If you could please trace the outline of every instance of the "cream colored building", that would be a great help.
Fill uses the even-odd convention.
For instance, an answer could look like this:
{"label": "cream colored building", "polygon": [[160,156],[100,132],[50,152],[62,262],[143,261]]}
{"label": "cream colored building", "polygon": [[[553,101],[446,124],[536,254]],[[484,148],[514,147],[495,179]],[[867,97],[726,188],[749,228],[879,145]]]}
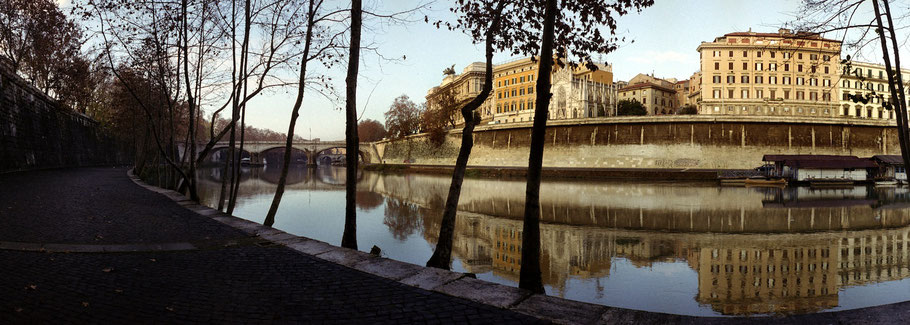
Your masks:
{"label": "cream colored building", "polygon": [[687,90],[687,104],[698,106],[701,100],[701,96],[702,76],[700,71],[694,73],[689,79],[688,89]]}
{"label": "cream colored building", "polygon": [[[466,104],[481,93],[484,81],[486,64],[482,62],[474,62],[465,67],[461,74],[446,74],[439,86],[431,88],[426,95],[427,109],[439,109],[440,103],[438,99],[442,96],[443,92],[450,91],[454,93],[456,104],[460,107]],[[485,123],[491,120],[493,116],[492,112],[493,102],[491,95],[478,110],[481,119],[480,123]],[[453,116],[457,124],[463,124],[464,120],[459,111]]]}
{"label": "cream colored building", "polygon": [[[841,65],[841,73],[840,86],[841,94],[840,99],[841,109],[838,114],[846,117],[870,119],[895,119],[894,111],[883,108],[882,99],[874,95],[882,95],[885,102],[891,101],[891,96],[885,66],[878,64],[858,62],[852,62],[848,65]],[[866,96],[873,95],[868,103],[857,102],[849,98],[849,94]],[[902,69],[904,85],[908,85],[910,70]]]}
{"label": "cream colored building", "polygon": [[640,102],[645,108],[648,115],[673,114],[679,106],[676,91],[676,85],[677,81],[674,79],[663,79],[644,74],[638,74],[629,81],[629,85],[618,90],[618,100],[634,100]]}
{"label": "cream colored building", "polygon": [[702,100],[699,106],[699,114],[768,115],[834,117],[840,113],[840,101],[833,97],[839,95],[840,59],[841,42],[823,38],[817,33],[793,33],[786,29],[781,29],[776,33],[736,32],[717,37],[713,42],[703,42],[698,48],[701,58],[701,72],[702,76],[701,93]]}

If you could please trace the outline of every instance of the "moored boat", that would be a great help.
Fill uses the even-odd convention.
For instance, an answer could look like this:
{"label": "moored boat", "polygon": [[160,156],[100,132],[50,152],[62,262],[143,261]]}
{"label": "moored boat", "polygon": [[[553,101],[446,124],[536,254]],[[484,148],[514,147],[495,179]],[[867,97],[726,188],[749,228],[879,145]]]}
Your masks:
{"label": "moored boat", "polygon": [[777,178],[755,177],[747,178],[744,182],[746,186],[764,186],[779,187],[787,185],[787,180],[782,178]]}

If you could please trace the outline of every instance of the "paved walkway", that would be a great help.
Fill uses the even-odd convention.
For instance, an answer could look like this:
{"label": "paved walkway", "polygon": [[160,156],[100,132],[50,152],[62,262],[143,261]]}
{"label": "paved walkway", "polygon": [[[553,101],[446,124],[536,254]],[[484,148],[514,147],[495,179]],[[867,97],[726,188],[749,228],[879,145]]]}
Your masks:
{"label": "paved walkway", "polygon": [[[413,287],[322,260],[279,245],[270,245],[239,230],[194,213],[165,196],[151,192],[133,183],[122,168],[86,168],[17,173],[0,175],[0,243],[0,281],[0,323],[115,322],[119,323],[202,322],[417,323],[541,323],[536,318],[454,297]],[[106,253],[90,252],[93,247],[113,250]]]}

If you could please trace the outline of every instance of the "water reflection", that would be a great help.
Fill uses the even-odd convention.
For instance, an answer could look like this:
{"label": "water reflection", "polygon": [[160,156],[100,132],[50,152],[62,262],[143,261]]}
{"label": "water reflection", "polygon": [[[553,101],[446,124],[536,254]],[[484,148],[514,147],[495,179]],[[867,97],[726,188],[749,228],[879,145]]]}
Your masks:
{"label": "water reflection", "polygon": [[[910,299],[910,261],[908,237],[910,233],[910,196],[907,189],[863,187],[817,190],[806,188],[767,189],[718,187],[704,184],[575,182],[544,181],[541,188],[542,273],[548,294],[613,306],[685,314],[705,315],[710,314],[741,315],[761,313],[804,313],[826,310],[855,308]],[[456,269],[478,274],[480,278],[515,285],[519,275],[524,189],[524,182],[493,179],[469,179],[464,182],[453,250]],[[381,215],[363,214],[359,221],[366,225],[362,230],[395,258],[423,265],[437,238],[449,177],[426,175],[382,175],[364,172],[358,181],[358,206],[365,211],[381,211]],[[312,204],[307,207],[338,210],[337,218],[343,220],[343,168],[321,168],[313,172],[304,170],[300,181],[289,187],[289,191],[333,193],[341,199]],[[288,219],[284,227],[295,230],[295,223],[306,224],[298,234],[329,240],[333,235],[322,234],[336,226],[318,228],[330,219]],[[241,198],[275,190],[260,172],[243,181]],[[251,203],[246,211],[241,201],[240,213],[258,214]]]}

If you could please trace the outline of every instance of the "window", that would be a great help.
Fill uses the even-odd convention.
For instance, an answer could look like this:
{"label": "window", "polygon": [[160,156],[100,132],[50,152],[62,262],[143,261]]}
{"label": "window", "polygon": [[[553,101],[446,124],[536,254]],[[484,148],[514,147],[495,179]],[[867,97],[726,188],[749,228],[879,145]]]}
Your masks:
{"label": "window", "polygon": [[735,83],[735,76],[731,75],[728,75],[727,78],[727,83]]}
{"label": "window", "polygon": [[516,96],[516,90],[514,89],[511,90],[511,95],[512,97]]}
{"label": "window", "polygon": [[802,64],[798,64],[797,66],[797,70],[798,72],[802,72],[803,70],[803,66]]}
{"label": "window", "polygon": [[810,54],[810,60],[817,60],[818,58],[817,54]]}
{"label": "window", "polygon": [[826,87],[830,87],[831,85],[831,80],[829,79],[823,79],[823,86]]}
{"label": "window", "polygon": [[728,68],[729,70],[733,70],[733,62],[729,62],[728,64]]}
{"label": "window", "polygon": [[818,95],[817,92],[811,92],[809,93],[810,97],[810,100],[815,101],[819,100],[818,99]]}
{"label": "window", "polygon": [[787,100],[788,100],[790,96],[789,95],[790,91],[788,90],[784,90],[784,99]]}
{"label": "window", "polygon": [[826,66],[824,68],[824,73],[827,74],[829,73],[829,68],[830,67]]}
{"label": "window", "polygon": [[721,76],[717,75],[713,76],[712,79],[713,83],[721,83]]}
{"label": "window", "polygon": [[823,61],[830,61],[830,56],[828,55],[824,55],[823,57]]}
{"label": "window", "polygon": [[733,51],[729,51],[729,55],[727,56],[732,57],[733,57]]}
{"label": "window", "polygon": [[772,99],[776,99],[776,90],[770,90],[770,98]]}
{"label": "window", "polygon": [[773,51],[770,52],[770,57],[773,58],[775,58],[775,52]]}
{"label": "window", "polygon": [[784,71],[790,71],[789,66],[789,64],[784,64]]}
{"label": "window", "polygon": [[763,83],[763,76],[755,76],[754,81],[756,84],[760,84]]}
{"label": "window", "polygon": [[769,66],[769,71],[777,71],[777,64],[775,63],[770,63]]}
{"label": "window", "polygon": [[775,76],[770,76],[769,79],[769,84],[777,84],[777,77]]}
{"label": "window", "polygon": [[816,73],[816,69],[817,67],[813,65],[810,70],[812,74]]}
{"label": "window", "polygon": [[719,70],[719,62],[715,62],[714,64],[714,68],[715,70]]}
{"label": "window", "polygon": [[713,52],[713,57],[720,57],[721,55],[721,51],[716,50],[714,51]]}
{"label": "window", "polygon": [[747,57],[747,51],[743,51],[743,57]]}
{"label": "window", "polygon": [[763,90],[759,89],[760,90],[756,90],[756,98],[759,99],[763,98]]}
{"label": "window", "polygon": [[743,99],[748,99],[749,97],[749,91],[745,89],[741,91],[741,95]]}
{"label": "window", "polygon": [[713,96],[712,98],[716,99],[720,99],[721,90],[717,89],[714,89],[713,92]]}
{"label": "window", "polygon": [[762,56],[762,51],[757,51],[756,53],[756,57],[761,58]]}
{"label": "window", "polygon": [[527,89],[527,93],[530,94],[534,93],[533,92],[533,89],[535,89],[531,86],[530,85]]}
{"label": "window", "polygon": [[799,100],[803,100],[805,99],[805,95],[803,91],[796,91],[796,99]]}
{"label": "window", "polygon": [[762,71],[763,69],[763,64],[761,63],[756,63],[755,66],[755,70],[758,71]]}
{"label": "window", "polygon": [[790,85],[791,83],[791,77],[783,77],[782,79],[782,83],[785,85]]}
{"label": "window", "polygon": [[742,64],[743,68],[741,69],[746,70],[748,69],[748,63],[744,62]]}
{"label": "window", "polygon": [[792,58],[792,53],[783,53],[782,56],[783,59],[788,59]]}
{"label": "window", "polygon": [[799,60],[803,59],[803,57],[802,53],[798,53],[798,59],[801,59]]}
{"label": "window", "polygon": [[849,80],[843,80],[842,84],[843,84],[842,86],[846,88],[850,86],[850,84]]}
{"label": "window", "polygon": [[502,96],[502,92],[498,92],[498,99],[504,98]]}
{"label": "window", "polygon": [[749,82],[749,77],[750,76],[745,75],[741,76],[741,83],[746,84],[750,83]]}
{"label": "window", "polygon": [[732,89],[728,89],[728,98],[732,99],[733,97],[734,99],[734,90]]}
{"label": "window", "polygon": [[526,77],[522,76],[519,78],[519,82],[521,82],[521,83],[525,82],[525,78]]}

